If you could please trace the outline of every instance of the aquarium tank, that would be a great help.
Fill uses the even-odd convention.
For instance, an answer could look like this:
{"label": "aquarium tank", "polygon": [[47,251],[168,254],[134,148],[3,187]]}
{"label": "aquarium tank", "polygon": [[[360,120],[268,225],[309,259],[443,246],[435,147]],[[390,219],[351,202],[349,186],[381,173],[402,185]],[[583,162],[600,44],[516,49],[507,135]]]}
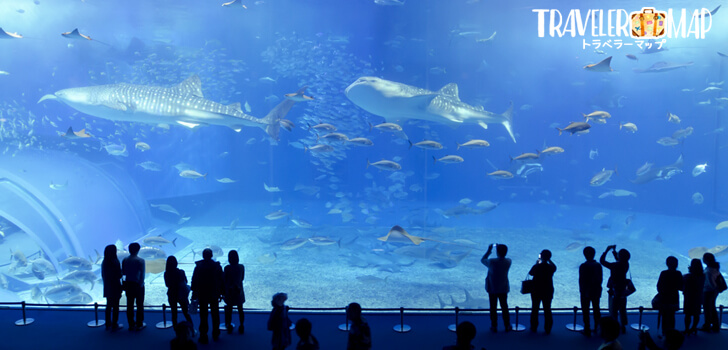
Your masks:
{"label": "aquarium tank", "polygon": [[[495,243],[509,246],[511,306],[529,307],[530,297],[519,293],[520,285],[544,248],[551,250],[556,265],[554,307],[579,306],[578,271],[586,245],[596,248],[598,258],[609,244],[631,251],[631,275],[637,290],[627,305],[649,307],[667,256],[676,256],[684,274],[691,260],[712,252],[720,263],[728,263],[728,45],[728,12],[715,1],[668,1],[654,4],[625,1],[538,1],[510,3],[481,0],[273,0],[197,1],[3,0],[0,13],[0,301],[59,304],[104,303],[100,266],[105,245],[115,245],[122,260],[130,243],[139,241],[146,264],[146,304],[159,306],[167,301],[163,275],[166,257],[175,256],[189,279],[202,250],[209,248],[224,267],[229,252],[236,249],[245,268],[246,307],[268,309],[273,293],[286,292],[293,307],[342,307],[355,300],[367,308],[486,308],[484,253]],[[725,293],[717,301],[727,305]]]}

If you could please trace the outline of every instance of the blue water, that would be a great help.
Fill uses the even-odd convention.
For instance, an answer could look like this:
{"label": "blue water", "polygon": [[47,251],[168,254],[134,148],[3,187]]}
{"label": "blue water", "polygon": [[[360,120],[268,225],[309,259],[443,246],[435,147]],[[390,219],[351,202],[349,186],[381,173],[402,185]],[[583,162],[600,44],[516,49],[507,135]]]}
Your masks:
{"label": "blue water", "polygon": [[[298,306],[338,306],[356,298],[372,306],[439,306],[437,295],[461,297],[463,288],[481,299],[484,268],[479,263],[483,248],[497,238],[510,245],[515,267],[510,280],[515,287],[539,250],[549,247],[560,266],[556,281],[567,290],[574,281],[581,248],[565,248],[571,243],[595,245],[597,251],[614,242],[648,256],[651,248],[661,253],[641,261],[639,299],[646,305],[654,293],[653,285],[666,255],[687,257],[689,248],[727,245],[724,231],[715,231],[715,225],[728,218],[728,188],[724,182],[728,144],[725,133],[727,59],[715,53],[728,53],[725,14],[719,10],[705,39],[668,39],[665,52],[644,55],[635,47],[584,49],[581,37],[537,38],[535,8],[558,8],[565,16],[575,5],[561,0],[509,6],[486,1],[408,1],[402,6],[382,6],[370,1],[244,1],[248,9],[225,7],[214,1],[130,1],[119,7],[92,0],[58,4],[42,1],[5,1],[0,11],[1,28],[26,38],[0,40],[0,85],[1,151],[5,157],[30,150],[59,150],[96,163],[115,163],[148,203],[173,205],[180,216],[151,207],[141,210],[166,237],[184,237],[184,247],[161,247],[187,264],[198,258],[191,253],[210,245],[239,250],[249,270],[250,304],[267,308],[269,296],[281,289],[299,294]],[[296,125],[275,143],[259,128],[245,128],[239,133],[217,125],[192,130],[179,126],[116,122],[83,114],[54,100],[35,104],[42,96],[66,88],[123,83],[170,87],[195,74],[199,75],[205,99],[226,104],[238,102],[251,108],[246,113],[261,119],[288,94],[306,85],[313,101],[297,103],[286,117]],[[486,130],[472,123],[455,129],[432,121],[401,122],[409,141],[437,140],[445,149],[431,152],[411,147],[403,136],[369,129],[385,120],[362,109],[348,99],[343,90],[361,76],[373,76],[434,91],[450,83],[458,84],[460,100],[500,115],[514,102],[514,144],[503,127],[492,123]],[[472,249],[456,266],[444,266],[427,248],[442,253],[445,245],[423,242],[423,256],[402,260],[401,245],[378,241],[396,224],[414,234],[448,242],[466,238],[474,244],[447,254]],[[334,143],[331,154],[303,151],[317,144],[316,133],[307,126],[328,122],[349,137],[369,137],[375,146],[363,147]],[[522,163],[509,158],[553,146],[563,147],[564,153],[538,159],[543,171],[507,180],[495,180],[485,175],[497,169],[516,171]],[[682,172],[667,180],[634,185],[635,171],[648,161],[656,168],[673,164],[682,155]],[[5,276],[23,282],[19,297],[28,299],[30,287],[40,282],[14,257],[0,255]],[[8,218],[0,223],[7,234],[2,245],[30,256],[43,244],[21,239],[20,224]],[[557,130],[598,109],[612,113],[606,124],[593,124],[589,134],[559,136]],[[316,236],[330,237],[336,245],[280,250],[285,240]],[[634,73],[661,61],[693,65],[652,75]],[[499,206],[483,214],[441,215],[449,209],[473,210],[484,199]],[[690,126],[694,131],[675,146],[662,146],[655,141]],[[588,72],[582,67],[602,60],[612,55],[612,73]],[[109,234],[108,243],[124,247],[132,240],[144,240],[147,231],[120,237]],[[604,168],[618,171],[604,186],[589,186],[590,179]],[[91,138],[71,141],[58,136],[70,126],[91,133]],[[402,168],[397,172],[380,171],[366,164],[383,159],[396,161]],[[162,303],[164,288],[153,274],[150,303]],[[341,288],[332,302],[313,298],[321,287]],[[455,149],[470,139],[486,139],[491,145],[483,149]],[[332,276],[317,285],[299,276],[308,270]],[[432,156],[459,155],[465,160],[459,164],[432,163]],[[181,165],[207,175],[204,180],[179,177]],[[59,34],[77,28],[94,40],[70,40]],[[379,260],[365,267],[352,259],[382,258],[394,260],[395,269]],[[613,2],[591,7],[635,10],[629,2]],[[554,301],[559,306],[573,306],[574,293],[565,292]],[[110,145],[126,146],[128,156],[110,155],[103,147]],[[599,198],[603,193],[620,188],[637,196]],[[85,246],[82,235],[79,242],[90,260],[104,246]],[[696,8],[688,1],[673,1],[663,7]],[[267,220],[265,216],[278,210],[291,214],[279,220]],[[60,247],[44,253],[62,260],[67,256]],[[629,121],[637,125],[637,132],[631,134],[618,126]],[[707,163],[706,173],[692,176],[694,166]],[[142,162],[155,162],[161,171],[143,170]],[[93,299],[100,299],[99,290],[81,286]],[[681,124],[668,123],[667,112],[680,116]],[[290,219],[307,221],[312,227],[298,227]],[[150,145],[148,152],[134,148],[139,141]],[[692,198],[698,191],[705,200],[698,205]],[[226,230],[233,221],[245,231]],[[113,212],[82,215],[107,215],[113,224]],[[608,215],[602,219],[592,218],[601,211]],[[50,273],[65,276],[67,269]],[[234,183],[215,181],[229,177]]]}

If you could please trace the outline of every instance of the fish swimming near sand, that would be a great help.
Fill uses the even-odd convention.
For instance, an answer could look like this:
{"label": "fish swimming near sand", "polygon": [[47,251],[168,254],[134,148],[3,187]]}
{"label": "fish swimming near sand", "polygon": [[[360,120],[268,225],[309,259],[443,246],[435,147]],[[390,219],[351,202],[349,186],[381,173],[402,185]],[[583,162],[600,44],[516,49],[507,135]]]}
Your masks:
{"label": "fish swimming near sand", "polygon": [[486,129],[489,124],[502,124],[506,129],[512,140],[516,142],[515,136],[512,129],[512,120],[513,102],[504,114],[497,114],[487,111],[482,108],[469,105],[461,101],[458,94],[458,85],[451,83],[446,85],[438,91],[432,91],[404,84],[375,77],[361,77],[345,89],[346,95],[354,104],[371,113],[385,118],[385,120],[390,121],[413,119],[430,121],[445,124],[451,126],[457,126],[468,123],[477,124]]}
{"label": "fish swimming near sand", "polygon": [[279,140],[280,122],[295,104],[293,100],[285,99],[274,108],[263,118],[259,119],[244,113],[239,103],[225,105],[208,100],[203,97],[200,78],[194,75],[179,84],[172,87],[127,84],[125,83],[64,89],[42,97],[38,103],[51,99],[62,102],[79,111],[89,115],[113,121],[159,124],[168,124],[175,123],[193,129],[199,126],[214,125],[226,126],[238,132],[244,127],[258,127],[264,129],[272,139]]}
{"label": "fish swimming near sand", "polygon": [[654,63],[650,68],[642,69],[636,68],[632,70],[636,73],[655,73],[664,72],[681,68],[684,68],[693,65],[693,62],[679,63],[673,63],[662,61]]}

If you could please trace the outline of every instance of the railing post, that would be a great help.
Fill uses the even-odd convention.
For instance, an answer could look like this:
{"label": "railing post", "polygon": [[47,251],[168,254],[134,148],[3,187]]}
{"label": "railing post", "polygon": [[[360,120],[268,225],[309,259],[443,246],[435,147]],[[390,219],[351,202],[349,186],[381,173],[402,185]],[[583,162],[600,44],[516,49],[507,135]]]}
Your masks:
{"label": "railing post", "polygon": [[166,321],[166,309],[167,305],[163,303],[162,306],[162,313],[163,321],[156,324],[156,328],[161,329],[167,329],[172,327],[173,325],[174,324],[170,321]]}
{"label": "railing post", "polygon": [[26,315],[26,302],[22,300],[21,304],[22,312],[22,319],[16,321],[15,324],[17,326],[24,326],[32,324],[35,320],[32,318],[27,318]]}
{"label": "railing post", "polygon": [[639,319],[638,323],[632,324],[629,326],[634,330],[643,331],[647,331],[651,328],[648,326],[643,324],[643,317],[644,307],[640,305],[639,310]]}
{"label": "railing post", "polygon": [[98,302],[94,302],[94,313],[95,319],[87,323],[87,326],[93,328],[101,327],[101,326],[105,325],[105,320],[103,320],[99,321],[98,313],[98,309],[99,307]]}
{"label": "railing post", "polygon": [[347,309],[348,311],[348,306],[344,308],[345,312],[345,323],[339,325],[338,328],[341,332],[342,331],[348,332],[351,326],[351,322],[349,321],[348,316]]}
{"label": "railing post", "polygon": [[580,332],[584,330],[583,326],[577,323],[578,306],[574,306],[573,309],[574,313],[573,318],[573,323],[568,324],[567,323],[566,328],[571,331]]}
{"label": "railing post", "polygon": [[394,326],[393,329],[395,332],[402,333],[410,332],[411,328],[409,325],[404,324],[403,317],[404,319],[404,307],[400,307],[400,324]]}
{"label": "railing post", "polygon": [[[519,315],[520,307],[516,305],[515,310],[515,323],[511,324],[512,328],[512,331],[519,332],[525,331],[526,327],[525,326],[520,324],[519,321]],[[509,310],[505,310],[502,312],[509,312]]]}
{"label": "railing post", "polygon": [[455,312],[455,323],[448,326],[448,329],[453,332],[456,332],[457,326],[459,323],[459,314],[460,308],[456,306],[454,310]]}
{"label": "railing post", "polygon": [[724,305],[720,305],[719,308],[719,316],[720,328],[723,330],[728,330],[728,324],[722,322],[724,309]]}

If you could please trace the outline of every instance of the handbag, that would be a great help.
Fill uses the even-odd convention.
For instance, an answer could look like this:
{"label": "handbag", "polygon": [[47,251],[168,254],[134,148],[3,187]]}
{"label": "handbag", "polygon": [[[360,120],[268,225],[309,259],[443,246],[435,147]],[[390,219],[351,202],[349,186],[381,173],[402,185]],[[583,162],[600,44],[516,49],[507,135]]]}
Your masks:
{"label": "handbag", "polygon": [[630,278],[628,279],[626,279],[625,296],[629,296],[636,292],[636,288],[633,283],[632,281],[631,270],[630,271]]}
{"label": "handbag", "polygon": [[657,310],[658,310],[662,308],[661,298],[659,293],[655,295],[651,301],[651,303],[652,309]]}
{"label": "handbag", "polygon": [[522,281],[521,288],[520,292],[522,293],[520,294],[529,294],[533,292],[534,288],[534,281],[527,275],[526,279]]}
{"label": "handbag", "polygon": [[722,292],[727,290],[728,289],[728,285],[727,285],[724,277],[719,273],[716,279],[716,289],[717,293],[722,293]]}

